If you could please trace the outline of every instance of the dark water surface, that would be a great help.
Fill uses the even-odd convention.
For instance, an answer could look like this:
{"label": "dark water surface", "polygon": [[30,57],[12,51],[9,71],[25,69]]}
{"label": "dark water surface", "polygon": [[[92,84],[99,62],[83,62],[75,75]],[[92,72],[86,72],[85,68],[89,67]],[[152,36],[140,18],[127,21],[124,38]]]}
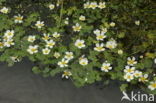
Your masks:
{"label": "dark water surface", "polygon": [[61,77],[57,76],[53,78],[44,78],[40,76],[36,75],[34,75],[31,71],[32,64],[28,61],[27,60],[17,64],[13,67],[8,68],[6,64],[0,64],[0,103],[133,103],[131,102],[126,102],[128,101],[121,102],[122,93],[120,91],[118,86],[114,84],[106,87],[102,89],[99,89],[99,87],[95,85],[91,85],[84,87],[80,88],[76,88],[70,81],[62,81]]}

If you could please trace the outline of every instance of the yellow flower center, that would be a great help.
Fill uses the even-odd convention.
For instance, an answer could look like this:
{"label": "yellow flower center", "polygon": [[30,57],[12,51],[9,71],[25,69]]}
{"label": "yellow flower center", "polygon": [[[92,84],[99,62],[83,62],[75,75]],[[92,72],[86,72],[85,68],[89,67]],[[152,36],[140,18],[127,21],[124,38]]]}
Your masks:
{"label": "yellow flower center", "polygon": [[126,71],[130,73],[134,71],[132,69],[128,69],[128,70]]}
{"label": "yellow flower center", "polygon": [[78,31],[82,28],[79,26],[78,26],[74,27],[75,32],[76,31]]}
{"label": "yellow flower center", "polygon": [[104,48],[102,47],[95,47],[99,50],[102,50]]}
{"label": "yellow flower center", "polygon": [[81,47],[83,44],[81,43],[76,44]]}
{"label": "yellow flower center", "polygon": [[109,66],[104,66],[104,69],[108,70],[109,68]]}
{"label": "yellow flower center", "polygon": [[65,77],[66,76],[69,76],[71,74],[68,72],[64,72]]}
{"label": "yellow flower center", "polygon": [[147,80],[145,77],[141,77],[140,80],[143,82]]}
{"label": "yellow flower center", "polygon": [[103,39],[105,37],[102,35],[98,35],[97,38],[99,39]]}
{"label": "yellow flower center", "polygon": [[134,60],[130,60],[129,59],[128,64],[134,64],[135,61]]}
{"label": "yellow flower center", "polygon": [[152,87],[156,88],[156,83],[154,83],[153,82]]}
{"label": "yellow flower center", "polygon": [[19,21],[23,20],[22,19],[22,17],[16,17],[15,19]]}
{"label": "yellow flower center", "polygon": [[0,43],[0,47],[3,47],[4,45],[1,41]]}
{"label": "yellow flower center", "polygon": [[130,75],[126,78],[131,79],[131,76]]}
{"label": "yellow flower center", "polygon": [[38,49],[32,48],[31,51],[34,52]]}

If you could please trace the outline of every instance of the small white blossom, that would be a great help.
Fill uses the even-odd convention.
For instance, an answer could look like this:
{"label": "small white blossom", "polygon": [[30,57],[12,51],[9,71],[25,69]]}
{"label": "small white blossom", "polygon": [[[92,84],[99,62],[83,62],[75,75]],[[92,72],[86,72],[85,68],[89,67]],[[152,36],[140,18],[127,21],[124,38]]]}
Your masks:
{"label": "small white blossom", "polygon": [[6,47],[10,47],[15,44],[13,40],[14,39],[10,39],[6,41],[5,40],[4,45]]}
{"label": "small white blossom", "polygon": [[101,69],[101,71],[108,72],[110,70],[112,70],[111,64],[106,61],[106,62],[103,63]]}
{"label": "small white blossom", "polygon": [[9,39],[13,37],[14,35],[14,30],[7,30],[4,35],[5,36]]}
{"label": "small white blossom", "polygon": [[111,22],[110,25],[112,27],[114,27],[116,24],[113,22]]}
{"label": "small white blossom", "polygon": [[79,58],[79,64],[83,66],[84,66],[88,64],[88,59],[82,56],[82,57]]}
{"label": "small white blossom", "polygon": [[139,82],[147,82],[148,80],[148,74],[145,74],[140,77],[139,78]]}
{"label": "small white blossom", "polygon": [[97,2],[91,2],[89,6],[89,8],[96,9],[98,7]]}
{"label": "small white blossom", "polygon": [[52,10],[56,7],[55,6],[54,4],[50,4],[49,7],[50,10]]}
{"label": "small white blossom", "polygon": [[134,76],[137,78],[142,76],[142,72],[137,70],[134,72]]}
{"label": "small white blossom", "polygon": [[74,52],[65,52],[65,57],[63,58],[67,58],[65,59],[70,60],[74,58],[73,53]]}
{"label": "small white blossom", "polygon": [[93,34],[97,34],[96,35],[101,33],[102,32],[98,29],[97,29],[93,31],[95,33]]}
{"label": "small white blossom", "polygon": [[60,36],[60,34],[56,32],[55,32],[52,34],[54,38],[59,38]]}
{"label": "small white blossom", "polygon": [[44,26],[44,21],[37,21],[35,25],[36,27],[40,29],[41,28]]}
{"label": "small white blossom", "polygon": [[84,5],[85,10],[86,8],[90,8],[90,3],[88,2],[87,1]]}
{"label": "small white blossom", "polygon": [[98,8],[102,9],[105,8],[106,8],[105,2],[100,2],[98,6]]}
{"label": "small white blossom", "polygon": [[105,50],[104,45],[102,42],[101,44],[97,43],[96,46],[95,48],[94,46],[94,50],[100,52],[101,52]]}
{"label": "small white blossom", "polygon": [[110,40],[106,42],[106,47],[110,49],[113,49],[117,47],[117,42],[113,39]]}
{"label": "small white blossom", "polygon": [[69,23],[69,18],[66,18],[64,22],[67,26]]}
{"label": "small white blossom", "polygon": [[132,66],[138,63],[137,62],[136,60],[135,62],[135,57],[130,58],[129,56],[127,59],[127,64],[131,66]]}
{"label": "small white blossom", "polygon": [[52,39],[48,41],[46,41],[46,47],[53,48],[53,47],[55,44],[55,43]]}
{"label": "small white blossom", "polygon": [[20,60],[17,56],[13,56],[9,58],[14,62],[20,62]]}
{"label": "small white blossom", "polygon": [[148,87],[149,89],[153,91],[154,90],[156,89],[156,81],[150,82],[150,85]]}
{"label": "small white blossom", "polygon": [[85,41],[83,40],[77,39],[75,43],[75,46],[79,48],[80,49],[85,47],[85,43],[84,45]]}
{"label": "small white blossom", "polygon": [[32,35],[28,36],[28,40],[27,38],[28,42],[32,42],[32,43],[36,40],[36,36],[35,36]]}
{"label": "small white blossom", "polygon": [[136,23],[135,24],[139,26],[140,25],[140,21],[138,20],[134,22]]}
{"label": "small white blossom", "polygon": [[129,73],[126,73],[124,76],[124,80],[125,78],[127,82],[129,82],[134,79],[134,75]]}
{"label": "small white blossom", "polygon": [[23,16],[20,15],[20,14],[16,16],[14,16],[15,21],[14,19],[15,24],[16,23],[23,23]]}
{"label": "small white blossom", "polygon": [[129,73],[133,74],[135,71],[135,67],[126,66],[124,70],[125,73]]}
{"label": "small white blossom", "polygon": [[86,20],[85,16],[81,15],[79,18],[80,21],[85,21]]}
{"label": "small white blossom", "polygon": [[6,14],[8,13],[9,9],[5,7],[4,6],[1,10],[0,8],[0,12]]}
{"label": "small white blossom", "polygon": [[67,60],[63,58],[59,63],[58,61],[58,64],[61,68],[69,66],[68,65],[68,60]]}
{"label": "small white blossom", "polygon": [[80,31],[82,27],[81,26],[79,23],[76,23],[76,25],[72,27],[75,32],[79,32]]}
{"label": "small white blossom", "polygon": [[44,55],[48,55],[50,53],[50,49],[46,48],[44,49],[42,49],[42,51]]}
{"label": "small white blossom", "polygon": [[38,52],[38,45],[33,45],[35,46],[30,45],[27,50],[30,54],[34,54]]}
{"label": "small white blossom", "polygon": [[54,55],[55,58],[59,58],[61,56],[59,52],[55,52]]}
{"label": "small white blossom", "polygon": [[66,69],[62,75],[62,78],[65,78],[67,79],[73,74],[69,71],[67,70]]}
{"label": "small white blossom", "polygon": [[118,50],[118,54],[121,55],[123,54],[123,50]]}
{"label": "small white blossom", "polygon": [[44,41],[48,41],[50,38],[49,34],[44,33],[42,38]]}

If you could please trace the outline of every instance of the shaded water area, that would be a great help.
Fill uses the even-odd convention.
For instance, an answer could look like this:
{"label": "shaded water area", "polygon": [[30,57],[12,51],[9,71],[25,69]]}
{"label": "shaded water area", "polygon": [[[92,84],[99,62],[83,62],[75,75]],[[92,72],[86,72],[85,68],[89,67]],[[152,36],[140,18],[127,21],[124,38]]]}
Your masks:
{"label": "shaded water area", "polygon": [[27,60],[22,61],[24,62],[18,63],[12,67],[8,67],[6,64],[2,63],[0,65],[0,103],[134,103],[136,102],[131,102],[125,101],[121,102],[122,94],[119,89],[119,87],[118,83],[114,82],[107,86],[101,89],[99,85],[95,84],[94,84],[79,88],[75,87],[71,81],[69,80],[62,80],[60,75],[57,76],[52,78],[53,77],[44,78],[38,75],[34,75],[31,70],[31,68],[33,64]]}

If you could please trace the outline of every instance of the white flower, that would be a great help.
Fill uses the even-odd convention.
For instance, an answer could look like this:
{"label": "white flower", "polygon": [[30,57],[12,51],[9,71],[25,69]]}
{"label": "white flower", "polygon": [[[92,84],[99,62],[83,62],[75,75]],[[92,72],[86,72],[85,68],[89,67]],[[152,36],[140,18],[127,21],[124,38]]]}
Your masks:
{"label": "white flower", "polygon": [[9,47],[13,45],[14,45],[13,39],[11,39],[7,40],[5,43],[4,41],[4,46]]}
{"label": "white flower", "polygon": [[133,74],[135,71],[135,67],[126,66],[124,70],[125,73],[129,73]]}
{"label": "white flower", "polygon": [[14,30],[7,30],[4,35],[5,36],[9,39],[13,37],[14,35]]}
{"label": "white flower", "polygon": [[141,59],[145,57],[142,55],[140,55],[139,58],[141,58]]}
{"label": "white flower", "polygon": [[82,28],[79,23],[76,23],[76,25],[72,27],[75,32],[79,32],[81,29]]}
{"label": "white flower", "polygon": [[139,26],[140,25],[140,21],[138,20],[134,22],[136,23],[135,24]]}
{"label": "white flower", "polygon": [[97,29],[93,31],[95,33],[93,34],[97,34],[96,35],[101,33],[102,32],[98,29]]}
{"label": "white flower", "polygon": [[88,63],[88,59],[83,57],[83,56],[79,58],[79,64],[83,66],[87,65]]}
{"label": "white flower", "polygon": [[106,38],[106,36],[104,32],[100,32],[102,33],[96,34],[96,39],[98,40],[102,40]]}
{"label": "white flower", "polygon": [[38,45],[33,45],[35,46],[30,45],[27,50],[30,54],[34,54],[38,52]]}
{"label": "white flower", "polygon": [[50,10],[52,10],[56,7],[55,6],[54,4],[50,4],[49,7]]}
{"label": "white flower", "polygon": [[50,38],[49,34],[45,34],[44,32],[42,39],[45,41],[48,41]]}
{"label": "white flower", "polygon": [[118,50],[118,54],[121,55],[123,54],[123,50]]}
{"label": "white flower", "polygon": [[18,16],[14,16],[15,20],[13,21],[16,23],[22,23],[23,21],[23,16],[22,16],[19,14]]}
{"label": "white flower", "polygon": [[52,34],[54,38],[59,38],[60,36],[60,34],[56,32],[55,32]]}
{"label": "white flower", "polygon": [[137,70],[134,72],[134,76],[137,78],[142,76],[142,72]]}
{"label": "white flower", "polygon": [[66,20],[63,22],[67,25],[70,23],[68,22],[70,21]]}
{"label": "white flower", "polygon": [[153,82],[152,81],[148,87],[149,89],[153,91],[154,90],[156,89],[156,81]]}
{"label": "white flower", "polygon": [[127,59],[127,64],[131,66],[132,66],[138,63],[137,62],[136,60],[135,62],[135,57],[130,58],[129,56]]}
{"label": "white flower", "polygon": [[147,77],[148,79],[148,74],[145,74],[140,77],[139,78],[139,82],[147,82],[148,81]]}
{"label": "white flower", "polygon": [[100,9],[106,8],[105,2],[100,2],[98,6]]}
{"label": "white flower", "polygon": [[20,62],[20,60],[17,56],[13,56],[9,58],[14,62]]}
{"label": "white flower", "polygon": [[80,21],[85,21],[86,17],[85,19],[85,16],[81,15],[79,18]]}
{"label": "white flower", "polygon": [[113,49],[117,47],[117,44],[115,40],[113,39],[110,40],[106,42],[106,47],[110,49]]}
{"label": "white flower", "polygon": [[107,28],[102,28],[102,32],[106,33],[107,32]]}
{"label": "white flower", "polygon": [[69,66],[68,65],[68,60],[67,60],[63,58],[59,63],[58,61],[58,64],[61,68]]}
{"label": "white flower", "polygon": [[154,62],[156,65],[156,59],[155,57]]}
{"label": "white flower", "polygon": [[89,8],[96,9],[94,8],[98,7],[97,2],[91,2],[89,6]]}
{"label": "white flower", "polygon": [[55,43],[52,39],[48,41],[46,41],[46,44],[47,42],[46,47],[53,48],[53,47],[55,44]]}
{"label": "white flower", "polygon": [[55,58],[59,58],[61,56],[59,52],[55,52],[54,55]]}
{"label": "white flower", "polygon": [[75,43],[75,46],[79,48],[80,48],[80,49],[85,47],[85,43],[84,45],[85,41],[83,40],[77,39]]}
{"label": "white flower", "polygon": [[36,37],[32,35],[28,36],[28,40],[27,38],[28,42],[34,42],[36,39]]}
{"label": "white flower", "polygon": [[36,28],[42,28],[44,25],[44,21],[37,21],[35,25],[36,26],[38,27]]}
{"label": "white flower", "polygon": [[111,64],[106,61],[106,62],[103,63],[101,69],[101,71],[108,72],[110,70],[112,70]]}
{"label": "white flower", "polygon": [[9,9],[5,7],[4,6],[1,10],[0,8],[0,12],[6,14],[8,13]]}
{"label": "white flower", "polygon": [[94,46],[94,50],[100,52],[101,52],[105,50],[104,45],[102,42],[101,44],[97,43],[96,46],[95,48]]}
{"label": "white flower", "polygon": [[48,55],[50,53],[50,49],[46,48],[44,49],[42,49],[42,51],[44,55]]}
{"label": "white flower", "polygon": [[66,18],[64,22],[67,26],[69,23],[69,18]]}
{"label": "white flower", "polygon": [[65,52],[65,57],[63,58],[67,58],[65,59],[70,60],[74,58],[73,53],[74,52]]}
{"label": "white flower", "polygon": [[84,5],[84,8],[89,8],[90,7],[90,3],[88,2],[87,1]]}
{"label": "white flower", "polygon": [[134,75],[129,73],[126,73],[124,76],[124,80],[125,78],[127,82],[129,82],[134,79]]}
{"label": "white flower", "polygon": [[67,70],[66,69],[62,75],[62,78],[65,78],[67,79],[73,74],[69,71]]}
{"label": "white flower", "polygon": [[111,22],[110,25],[112,27],[114,27],[116,24],[113,22]]}

